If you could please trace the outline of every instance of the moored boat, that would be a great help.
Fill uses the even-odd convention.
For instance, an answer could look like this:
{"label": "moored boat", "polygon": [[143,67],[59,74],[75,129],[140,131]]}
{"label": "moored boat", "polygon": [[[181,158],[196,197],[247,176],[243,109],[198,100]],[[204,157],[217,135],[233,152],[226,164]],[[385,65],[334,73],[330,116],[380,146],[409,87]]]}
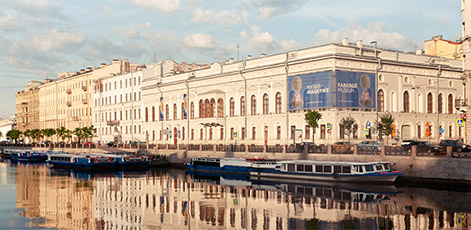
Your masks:
{"label": "moored boat", "polygon": [[270,169],[275,168],[277,163],[273,160],[257,159],[231,158],[221,158],[199,157],[191,158],[190,162],[184,165],[191,170],[213,172],[234,173],[245,174],[249,174],[249,169],[253,168],[255,162],[257,168],[264,169]]}
{"label": "moored boat", "polygon": [[148,164],[149,160],[148,156],[140,155],[127,154],[125,155],[114,155],[116,162],[117,166],[122,169],[144,169],[148,167]]}
{"label": "moored boat", "polygon": [[14,162],[43,162],[47,160],[47,154],[46,154],[42,152],[36,152],[29,150],[25,150],[27,151],[12,151],[11,156],[11,161]]}
{"label": "moored boat", "polygon": [[48,163],[53,165],[53,167],[64,168],[82,169],[93,170],[97,170],[114,169],[116,166],[116,162],[115,158],[102,156],[86,154],[78,154],[56,153],[48,155]]}
{"label": "moored boat", "polygon": [[170,163],[166,157],[167,156],[161,155],[147,155],[148,157],[148,167],[156,167],[169,165]]}
{"label": "moored boat", "polygon": [[390,164],[387,162],[339,162],[313,161],[306,161],[297,160],[293,161],[283,161],[275,168],[256,168],[256,162],[250,170],[251,177],[260,180],[267,180],[280,182],[305,183],[311,181],[323,181],[346,182],[378,183],[389,184],[393,184],[395,179],[399,176],[404,174],[400,172],[391,170]]}

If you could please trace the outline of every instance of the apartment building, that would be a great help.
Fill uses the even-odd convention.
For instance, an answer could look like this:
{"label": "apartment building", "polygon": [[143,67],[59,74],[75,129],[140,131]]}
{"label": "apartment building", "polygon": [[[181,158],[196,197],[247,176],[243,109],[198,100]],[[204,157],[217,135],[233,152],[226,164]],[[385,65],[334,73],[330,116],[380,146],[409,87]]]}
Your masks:
{"label": "apartment building", "polygon": [[39,100],[40,99],[39,92],[39,88],[43,83],[39,81],[31,81],[25,85],[25,90],[19,91],[16,94],[16,109],[17,129],[21,131],[36,129],[39,129],[40,125],[39,106],[40,105]]}

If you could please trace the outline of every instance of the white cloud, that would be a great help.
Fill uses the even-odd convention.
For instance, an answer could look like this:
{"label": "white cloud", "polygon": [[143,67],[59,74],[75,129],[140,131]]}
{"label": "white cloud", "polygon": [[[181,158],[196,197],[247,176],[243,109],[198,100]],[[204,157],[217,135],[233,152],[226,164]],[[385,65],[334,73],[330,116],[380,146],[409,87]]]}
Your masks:
{"label": "white cloud", "polygon": [[148,21],[147,20],[144,24],[145,29],[146,28],[150,28],[151,27],[151,23]]}
{"label": "white cloud", "polygon": [[18,20],[14,17],[10,15],[5,15],[7,16],[0,17],[0,28],[6,30],[18,30],[24,27],[25,25],[24,23]]}
{"label": "white cloud", "polygon": [[366,28],[358,25],[354,25],[350,27],[345,28],[342,30],[331,31],[327,29],[323,29],[318,31],[315,35],[316,39],[314,42],[315,45],[330,43],[335,42],[339,42],[343,37],[348,38],[352,42],[359,40],[363,40],[363,42],[368,43],[372,41],[377,41],[380,47],[403,50],[406,49],[410,49],[414,44],[412,38],[405,37],[400,34],[396,32],[388,32],[385,30],[391,28],[391,27],[380,21]]}
{"label": "white cloud", "polygon": [[198,34],[193,34],[185,36],[184,40],[184,44],[188,47],[194,48],[207,49],[215,48],[216,46],[216,42],[210,35],[201,33],[196,33]]}
{"label": "white cloud", "polygon": [[263,18],[272,18],[276,16],[284,14],[293,12],[302,7],[305,3],[310,0],[246,0],[244,4],[251,8],[255,8],[259,14]]}
{"label": "white cloud", "polygon": [[251,35],[250,39],[245,31],[240,32],[242,38],[248,38],[248,49],[252,51],[260,52],[264,53],[268,52],[283,51],[292,50],[297,48],[298,44],[294,39],[278,41],[273,37],[273,35],[268,32],[263,31],[260,27],[255,25],[251,27],[251,31],[252,37]]}
{"label": "white cloud", "polygon": [[33,17],[38,18],[38,17],[53,18],[65,18],[61,11],[61,3],[51,2],[47,0],[17,0],[15,1],[2,1],[1,5],[2,10],[13,10],[19,13]]}
{"label": "white cloud", "polygon": [[149,7],[159,11],[162,11],[167,13],[171,13],[176,11],[180,9],[180,4],[179,0],[126,0],[129,2],[133,4],[138,6]]}
{"label": "white cloud", "polygon": [[243,31],[240,31],[240,36],[245,39],[246,38],[248,38],[247,32],[245,30],[241,30]]}
{"label": "white cloud", "polygon": [[193,11],[191,21],[196,23],[205,22],[213,22],[222,24],[227,25],[235,25],[239,23],[240,18],[237,13],[233,12],[235,11],[230,11],[224,10],[217,12],[211,9],[205,9],[201,7],[199,7]]}

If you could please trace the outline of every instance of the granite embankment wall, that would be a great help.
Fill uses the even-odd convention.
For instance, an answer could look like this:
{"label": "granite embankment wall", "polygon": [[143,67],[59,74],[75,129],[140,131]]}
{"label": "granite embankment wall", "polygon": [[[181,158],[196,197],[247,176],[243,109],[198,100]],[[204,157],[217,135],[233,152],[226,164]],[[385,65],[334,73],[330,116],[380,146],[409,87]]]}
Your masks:
{"label": "granite embankment wall", "polygon": [[[307,160],[330,161],[349,161],[358,162],[381,161],[387,161],[394,165],[393,168],[404,173],[404,177],[410,178],[433,179],[463,182],[471,184],[471,158],[463,158],[423,156],[416,156],[416,154],[409,156],[373,155],[341,154],[323,154],[301,153],[263,153],[241,152],[196,151],[174,150],[162,150],[153,149],[149,150],[139,150],[153,154],[159,154],[166,155],[172,164],[182,164],[188,162],[191,157],[224,157],[247,158],[259,158],[285,160]],[[96,149],[58,148],[57,151],[64,151],[74,153],[103,152],[135,151],[137,150],[109,148]],[[42,148],[39,150],[53,150]]]}

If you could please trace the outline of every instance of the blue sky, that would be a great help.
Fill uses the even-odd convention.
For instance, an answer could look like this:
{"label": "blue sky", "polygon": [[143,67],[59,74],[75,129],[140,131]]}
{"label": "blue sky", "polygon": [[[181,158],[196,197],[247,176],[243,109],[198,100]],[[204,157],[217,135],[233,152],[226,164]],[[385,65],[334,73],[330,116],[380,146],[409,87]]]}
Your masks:
{"label": "blue sky", "polygon": [[15,93],[23,88],[29,80],[43,80],[47,77],[56,78],[58,72],[67,72],[111,62],[113,58],[127,59],[138,64],[148,64],[167,59],[208,64],[233,58],[237,60],[237,45],[240,46],[240,59],[249,55],[258,56],[262,53],[271,54],[340,41],[345,36],[352,42],[362,39],[365,44],[376,39],[378,47],[407,51],[423,48],[423,41],[437,35],[443,35],[445,39],[458,40],[461,35],[461,0],[396,0],[392,1],[374,0],[340,0],[332,1],[310,0],[99,0],[0,0],[0,103],[0,118],[5,118],[15,114]]}

